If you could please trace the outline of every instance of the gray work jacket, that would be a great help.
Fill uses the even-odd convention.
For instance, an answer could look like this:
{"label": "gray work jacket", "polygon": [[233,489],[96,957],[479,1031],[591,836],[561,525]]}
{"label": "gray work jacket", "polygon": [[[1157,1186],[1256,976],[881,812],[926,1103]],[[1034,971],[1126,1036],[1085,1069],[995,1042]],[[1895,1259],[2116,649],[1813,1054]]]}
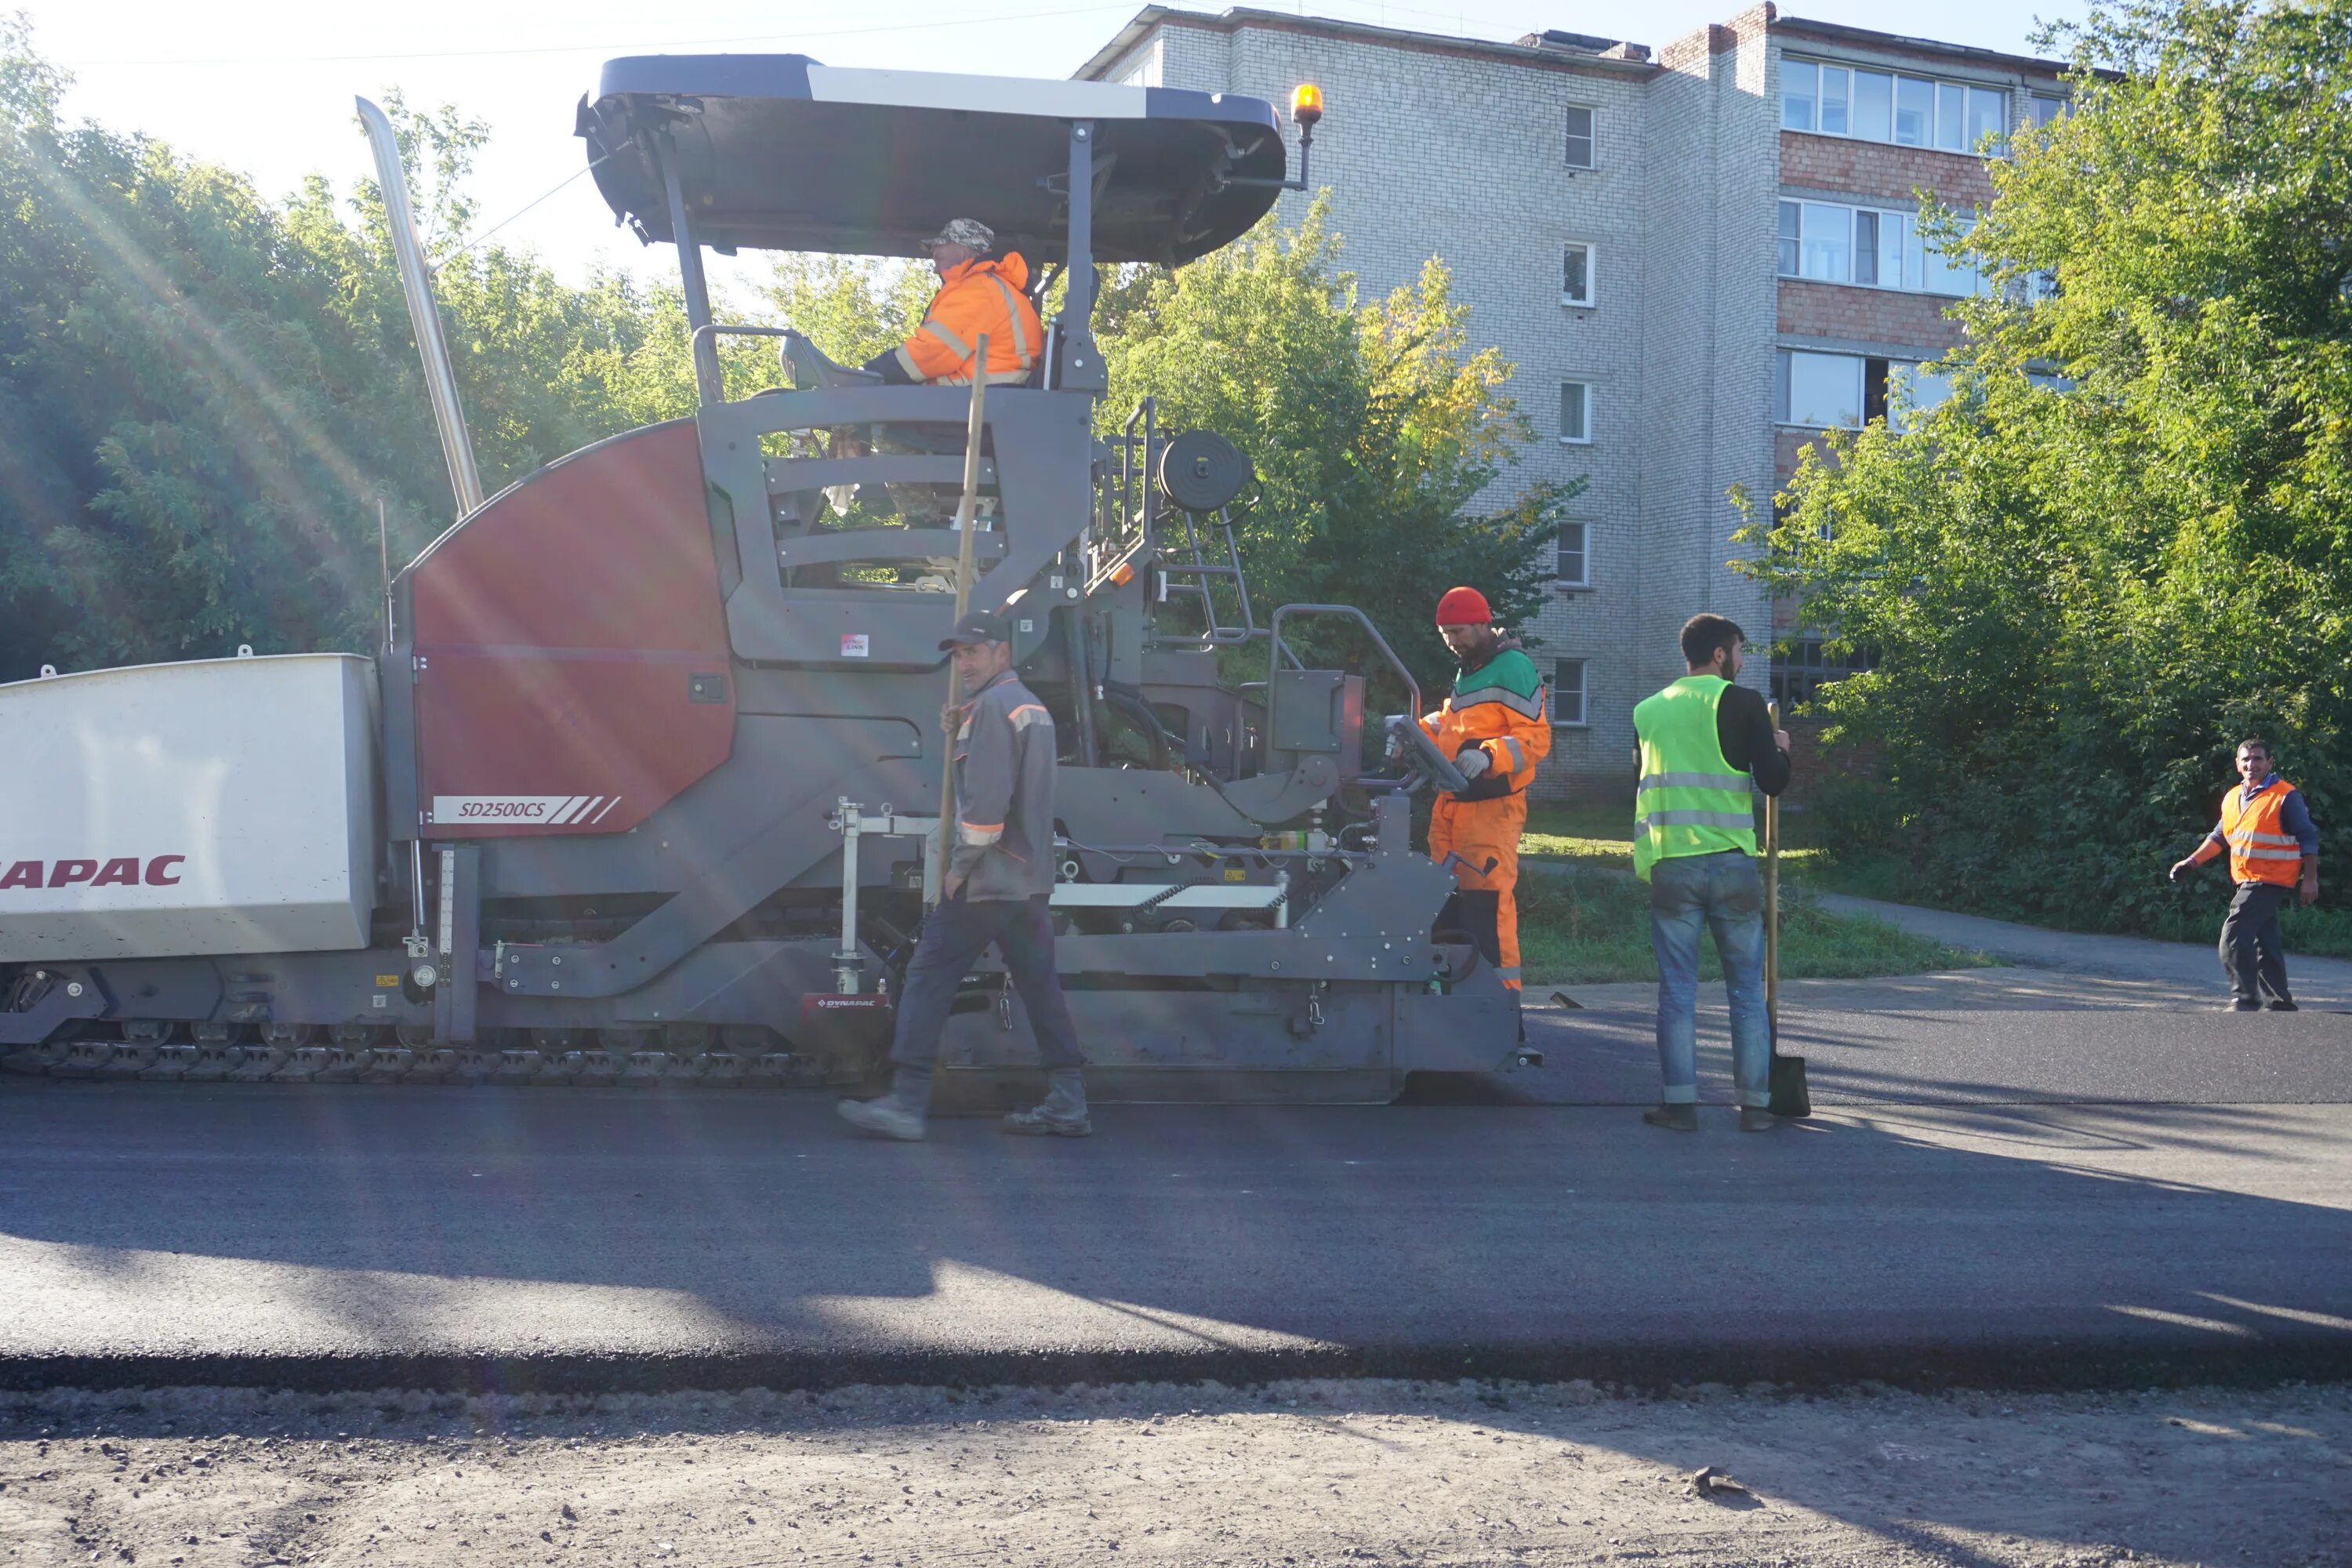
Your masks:
{"label": "gray work jacket", "polygon": [[1049,894],[1055,880],[1054,815],[1057,740],[1051,714],[1010,670],[982,688],[968,702],[954,742],[958,825],[949,870],[961,880],[967,900],[1013,900]]}

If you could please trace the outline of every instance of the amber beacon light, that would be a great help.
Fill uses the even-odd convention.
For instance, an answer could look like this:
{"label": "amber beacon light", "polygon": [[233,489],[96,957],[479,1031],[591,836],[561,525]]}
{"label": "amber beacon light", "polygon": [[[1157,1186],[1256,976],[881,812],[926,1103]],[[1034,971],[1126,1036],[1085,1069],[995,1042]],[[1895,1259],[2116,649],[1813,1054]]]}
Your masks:
{"label": "amber beacon light", "polygon": [[1324,115],[1324,102],[1320,89],[1312,84],[1302,83],[1295,89],[1290,100],[1290,118],[1298,129],[1298,176],[1295,179],[1255,176],[1227,176],[1225,184],[1305,192],[1309,184],[1308,164],[1315,128]]}

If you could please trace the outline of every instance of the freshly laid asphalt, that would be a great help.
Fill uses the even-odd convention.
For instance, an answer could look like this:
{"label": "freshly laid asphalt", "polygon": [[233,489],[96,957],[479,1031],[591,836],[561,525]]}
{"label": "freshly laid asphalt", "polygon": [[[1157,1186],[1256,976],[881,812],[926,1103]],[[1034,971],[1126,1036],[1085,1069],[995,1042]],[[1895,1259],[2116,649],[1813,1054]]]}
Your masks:
{"label": "freshly laid asphalt", "polygon": [[[1541,1069],[1434,1088],[1436,1103],[1369,1109],[1104,1106],[1093,1141],[1008,1140],[983,1121],[940,1121],[920,1146],[851,1140],[821,1096],[570,1090],[182,1086],[0,1079],[0,1386],[216,1383],[553,1390],[1317,1374],[1585,1376],[1647,1384],[1748,1380],[2048,1384],[2352,1373],[2352,1014],[2218,1015],[2206,984],[2015,970],[1788,987],[1783,1039],[1810,1058],[1816,1117],[1747,1136],[1718,1102],[1696,1137],[1641,1125],[1656,1084],[1643,987],[1590,987],[1529,1016]],[[1703,1017],[1703,1095],[1727,1100],[1719,1013]]]}

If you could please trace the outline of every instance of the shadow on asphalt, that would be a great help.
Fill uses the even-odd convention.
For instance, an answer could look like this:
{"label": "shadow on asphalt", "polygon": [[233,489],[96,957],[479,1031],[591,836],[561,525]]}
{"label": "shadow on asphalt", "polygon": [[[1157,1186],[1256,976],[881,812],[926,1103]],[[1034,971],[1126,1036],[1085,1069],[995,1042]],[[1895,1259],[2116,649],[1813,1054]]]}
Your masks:
{"label": "shadow on asphalt", "polygon": [[[2336,1203],[2341,1121],[2230,1106],[1969,1112],[1960,1121],[1820,1120],[1748,1137],[1713,1107],[1698,1137],[1654,1132],[1624,1110],[1432,1106],[1412,1109],[1106,1108],[1091,1142],[1006,1140],[983,1121],[943,1121],[922,1145],[848,1140],[823,1101],[593,1091],[221,1089],[26,1081],[0,1091],[0,1380],[593,1388],[1327,1375],[1592,1377],[1644,1384],[1696,1381],[2064,1385],[2145,1378],[2352,1374],[2352,1225]],[[2321,1166],[2316,1202],[2230,1189],[2233,1166],[2270,1173]],[[2194,1174],[2152,1176],[2126,1167],[2154,1150]]]}

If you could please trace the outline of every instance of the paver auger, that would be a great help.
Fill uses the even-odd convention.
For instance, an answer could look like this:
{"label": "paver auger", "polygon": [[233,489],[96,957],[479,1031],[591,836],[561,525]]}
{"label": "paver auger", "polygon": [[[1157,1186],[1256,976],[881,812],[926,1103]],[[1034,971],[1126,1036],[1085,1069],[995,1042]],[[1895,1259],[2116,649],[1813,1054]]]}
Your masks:
{"label": "paver auger", "polygon": [[[907,256],[948,216],[976,216],[1066,284],[1035,375],[986,394],[971,603],[1008,614],[1023,677],[1054,710],[1060,742],[1059,959],[1100,1099],[1381,1100],[1417,1070],[1495,1071],[1519,1061],[1511,998],[1468,943],[1432,936],[1452,879],[1409,845],[1408,791],[1452,772],[1412,727],[1394,777],[1366,771],[1363,674],[1307,667],[1294,645],[1306,617],[1346,617],[1419,705],[1412,678],[1358,610],[1290,604],[1258,622],[1230,527],[1249,465],[1213,433],[1164,434],[1150,404],[1098,438],[1106,371],[1088,326],[1099,264],[1190,261],[1243,235],[1304,168],[1291,178],[1282,119],[1265,100],[1152,88],[833,68],[794,55],[614,59],[578,116],[601,194],[645,241],[676,244],[691,323],[698,410],[575,451],[485,501],[387,137],[377,148],[461,518],[393,582],[383,654],[245,657],[60,675],[0,687],[0,752],[10,759],[11,799],[0,821],[0,1050],[14,1071],[191,1080],[808,1083],[855,1080],[887,1045],[892,983],[920,921],[940,789],[941,637],[950,624],[969,388],[879,384],[788,331],[714,322],[701,256],[745,247]],[[1022,1006],[995,969],[971,974],[944,1046],[942,1089],[1013,1092],[1035,1059]],[[731,401],[721,387],[721,338],[777,337],[793,385]],[[1221,679],[1221,656],[1254,644],[1270,669],[1254,684]]]}

